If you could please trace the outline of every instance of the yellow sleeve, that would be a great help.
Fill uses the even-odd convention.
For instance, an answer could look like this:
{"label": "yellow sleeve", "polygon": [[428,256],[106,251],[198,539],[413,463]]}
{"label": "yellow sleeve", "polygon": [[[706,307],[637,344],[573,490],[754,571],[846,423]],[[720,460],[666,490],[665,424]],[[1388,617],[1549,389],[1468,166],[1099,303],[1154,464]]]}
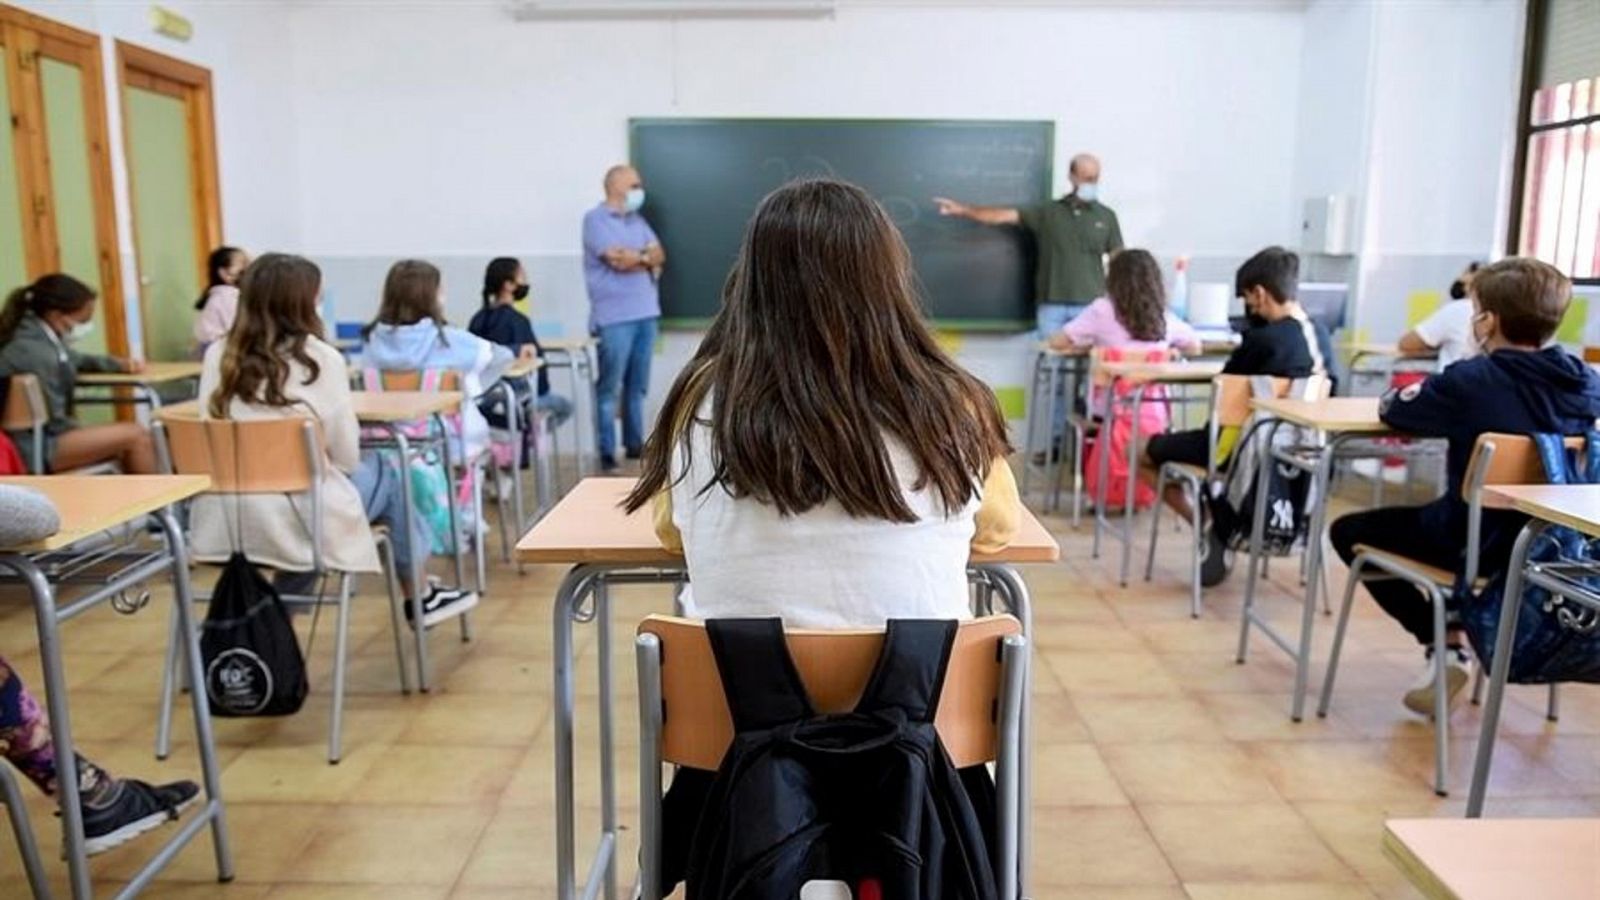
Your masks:
{"label": "yellow sleeve", "polygon": [[670,490],[663,490],[652,498],[652,511],[654,530],[663,548],[670,552],[682,554],[683,550],[682,537],[673,520],[673,508]]}
{"label": "yellow sleeve", "polygon": [[983,486],[981,503],[975,517],[975,532],[971,543],[972,551],[980,553],[994,553],[1008,546],[1016,536],[1020,526],[1022,505],[1012,469],[1003,457],[993,463]]}

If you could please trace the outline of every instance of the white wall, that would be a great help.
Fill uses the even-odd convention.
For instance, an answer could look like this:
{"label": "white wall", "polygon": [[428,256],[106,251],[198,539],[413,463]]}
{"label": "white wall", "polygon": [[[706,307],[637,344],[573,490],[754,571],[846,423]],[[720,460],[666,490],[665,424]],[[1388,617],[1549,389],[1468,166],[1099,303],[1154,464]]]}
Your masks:
{"label": "white wall", "polygon": [[190,19],[195,27],[192,41],[179,43],[152,31],[147,4],[119,0],[6,0],[14,5],[101,36],[117,220],[130,339],[136,348],[139,341],[138,284],[113,39],[121,39],[210,69],[213,80],[225,240],[251,247],[301,247],[298,200],[299,180],[294,152],[295,102],[291,87],[287,4],[269,0],[247,3],[164,2]]}

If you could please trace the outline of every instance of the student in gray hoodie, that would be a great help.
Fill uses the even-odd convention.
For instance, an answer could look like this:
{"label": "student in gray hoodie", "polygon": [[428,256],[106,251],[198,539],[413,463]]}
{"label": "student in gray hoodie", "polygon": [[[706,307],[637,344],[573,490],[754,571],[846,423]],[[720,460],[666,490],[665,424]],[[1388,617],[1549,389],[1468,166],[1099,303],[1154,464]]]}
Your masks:
{"label": "student in gray hoodie", "polygon": [[154,445],[148,430],[136,422],[83,426],[73,417],[73,398],[78,372],[137,372],[143,363],[108,356],[79,353],[71,346],[91,329],[97,295],[93,289],[69,275],[49,274],[11,292],[0,312],[0,378],[29,373],[37,377],[46,401],[47,415],[41,459],[26,431],[10,433],[31,472],[61,472],[105,462],[118,462],[125,473],[146,474],[157,472]]}

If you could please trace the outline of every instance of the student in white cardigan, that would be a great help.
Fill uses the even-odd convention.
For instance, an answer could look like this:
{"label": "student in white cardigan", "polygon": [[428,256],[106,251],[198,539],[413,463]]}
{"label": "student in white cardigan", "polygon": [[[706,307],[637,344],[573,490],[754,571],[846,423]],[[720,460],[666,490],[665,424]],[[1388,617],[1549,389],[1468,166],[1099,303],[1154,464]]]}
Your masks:
{"label": "student in white cardigan", "polygon": [[[285,254],[266,254],[249,266],[241,279],[237,319],[225,338],[209,347],[204,358],[200,387],[201,417],[243,420],[306,416],[318,421],[326,454],[323,489],[323,563],[335,571],[377,572],[381,569],[369,523],[387,523],[406,599],[407,616],[416,624],[415,600],[420,593],[423,624],[428,626],[469,609],[478,602],[477,594],[413,583],[413,554],[427,554],[431,539],[421,516],[412,516],[409,531],[402,528],[404,499],[396,461],[375,452],[362,452],[343,354],[322,339],[323,326],[318,313],[321,271],[307,259]],[[201,496],[192,507],[192,537],[196,559],[221,562],[231,553],[234,534],[251,562],[287,573],[305,572],[311,565],[309,499],[265,494],[233,497]],[[299,591],[304,579],[288,580]]]}
{"label": "student in white cardigan", "polygon": [[1020,503],[1006,456],[1010,451],[1003,419],[992,391],[953,362],[937,344],[919,307],[907,246],[883,209],[859,187],[828,179],[790,184],[768,195],[755,214],[724,290],[722,310],[667,398],[643,455],[643,475],[624,504],[632,511],[654,501],[658,534],[666,546],[684,551],[691,583],[682,598],[686,612],[696,617],[781,616],[789,626],[819,628],[881,627],[888,618],[969,618],[966,567],[970,553],[1006,547],[1019,527]]}

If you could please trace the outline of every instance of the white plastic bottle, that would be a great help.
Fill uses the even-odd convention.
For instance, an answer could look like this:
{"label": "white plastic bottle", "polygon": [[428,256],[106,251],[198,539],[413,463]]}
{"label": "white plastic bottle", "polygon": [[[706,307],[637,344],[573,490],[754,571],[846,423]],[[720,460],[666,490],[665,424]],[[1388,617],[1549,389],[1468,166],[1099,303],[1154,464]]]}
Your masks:
{"label": "white plastic bottle", "polygon": [[1187,256],[1179,256],[1175,263],[1175,272],[1169,304],[1174,314],[1184,320],[1188,320],[1189,292],[1188,265],[1189,261]]}

